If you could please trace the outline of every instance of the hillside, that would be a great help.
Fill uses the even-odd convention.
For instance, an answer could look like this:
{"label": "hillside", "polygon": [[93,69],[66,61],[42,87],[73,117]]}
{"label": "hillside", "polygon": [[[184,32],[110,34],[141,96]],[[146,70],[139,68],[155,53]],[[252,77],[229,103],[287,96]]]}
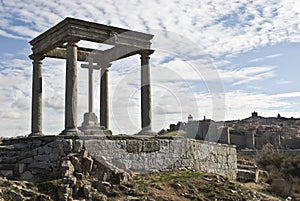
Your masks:
{"label": "hillside", "polygon": [[[199,200],[234,200],[257,201],[255,200],[273,201],[282,200],[271,195],[268,191],[269,187],[266,185],[260,185],[252,183],[243,184],[234,181],[230,181],[223,177],[211,174],[188,171],[179,171],[175,172],[163,172],[145,175],[134,175],[131,180],[121,185],[113,185],[107,182],[92,182],[98,185],[91,185],[89,189],[79,189],[81,196],[70,200],[110,200],[114,201],[121,200],[144,200],[163,201],[172,200],[176,201]],[[56,180],[37,183],[32,183],[15,181],[11,181],[2,178],[0,181],[0,200],[7,201],[13,200],[16,201],[26,200],[39,201],[46,201],[57,200],[57,193],[59,190],[60,181]],[[80,182],[88,183],[91,181],[81,181]]]}

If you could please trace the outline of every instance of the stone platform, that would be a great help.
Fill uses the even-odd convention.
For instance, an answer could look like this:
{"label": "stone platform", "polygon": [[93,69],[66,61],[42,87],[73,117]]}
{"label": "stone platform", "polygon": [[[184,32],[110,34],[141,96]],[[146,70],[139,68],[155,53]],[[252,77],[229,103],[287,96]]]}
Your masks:
{"label": "stone platform", "polygon": [[[167,137],[139,138],[131,136],[62,136],[57,136],[25,137],[19,138],[3,139],[0,145],[0,176],[4,176],[8,178],[22,180],[37,181],[50,178],[60,178],[65,176],[66,172],[66,165],[72,167],[76,174],[84,174],[84,172],[90,172],[89,174],[98,174],[97,178],[104,180],[108,180],[112,179],[114,175],[121,173],[144,173],[176,169],[187,169],[218,174],[232,179],[236,178],[237,163],[236,150],[234,146],[214,143],[191,139]],[[71,176],[76,176],[74,172]]]}

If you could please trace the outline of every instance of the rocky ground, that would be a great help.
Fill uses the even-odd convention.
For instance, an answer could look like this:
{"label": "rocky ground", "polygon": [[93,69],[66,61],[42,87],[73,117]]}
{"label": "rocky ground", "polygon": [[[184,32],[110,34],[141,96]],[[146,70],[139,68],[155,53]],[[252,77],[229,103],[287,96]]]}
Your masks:
{"label": "rocky ground", "polygon": [[[107,182],[91,181],[81,181],[87,184],[76,193],[76,197],[69,197],[68,200],[94,200],[99,201],[103,200],[122,201],[126,200],[131,201],[143,200],[164,201],[172,200],[176,201],[195,200],[216,200],[256,201],[260,200],[267,201],[284,200],[271,195],[266,184],[242,183],[230,181],[223,177],[211,174],[188,171],[178,171],[176,172],[163,172],[145,175],[135,175],[128,181],[122,184],[116,185]],[[8,180],[4,178],[0,178],[0,201],[21,201],[25,200],[36,201],[45,201],[58,200],[58,194],[62,181],[56,180],[33,183]]]}

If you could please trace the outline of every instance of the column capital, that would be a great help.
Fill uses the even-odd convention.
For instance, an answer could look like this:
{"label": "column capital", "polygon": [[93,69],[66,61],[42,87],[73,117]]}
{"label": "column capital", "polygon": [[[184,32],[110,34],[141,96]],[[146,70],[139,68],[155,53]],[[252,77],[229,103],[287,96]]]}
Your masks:
{"label": "column capital", "polygon": [[67,46],[71,45],[72,46],[79,46],[77,44],[80,40],[76,38],[67,38],[66,43],[67,41]]}
{"label": "column capital", "polygon": [[143,50],[139,50],[138,53],[142,56],[140,57],[145,57],[145,56],[149,57],[150,55],[154,53],[154,50],[148,49],[141,49]]}
{"label": "column capital", "polygon": [[108,68],[111,67],[112,63],[106,62],[104,63],[98,63],[98,65],[99,65],[101,69],[106,69],[104,70],[108,71]]}
{"label": "column capital", "polygon": [[100,63],[99,65],[102,67],[107,68],[111,67],[112,63],[107,62],[105,63]]}
{"label": "column capital", "polygon": [[44,55],[38,54],[32,54],[28,56],[30,57],[29,58],[35,62],[36,61],[41,61],[46,57]]}

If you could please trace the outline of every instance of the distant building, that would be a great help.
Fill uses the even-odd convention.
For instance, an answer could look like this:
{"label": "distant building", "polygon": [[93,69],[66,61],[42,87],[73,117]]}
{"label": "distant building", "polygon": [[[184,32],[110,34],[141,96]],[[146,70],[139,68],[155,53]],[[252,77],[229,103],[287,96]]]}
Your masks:
{"label": "distant building", "polygon": [[258,117],[258,113],[254,111],[252,114],[252,118],[257,118]]}
{"label": "distant building", "polygon": [[193,118],[191,114],[189,114],[188,118],[188,122],[193,121]]}

